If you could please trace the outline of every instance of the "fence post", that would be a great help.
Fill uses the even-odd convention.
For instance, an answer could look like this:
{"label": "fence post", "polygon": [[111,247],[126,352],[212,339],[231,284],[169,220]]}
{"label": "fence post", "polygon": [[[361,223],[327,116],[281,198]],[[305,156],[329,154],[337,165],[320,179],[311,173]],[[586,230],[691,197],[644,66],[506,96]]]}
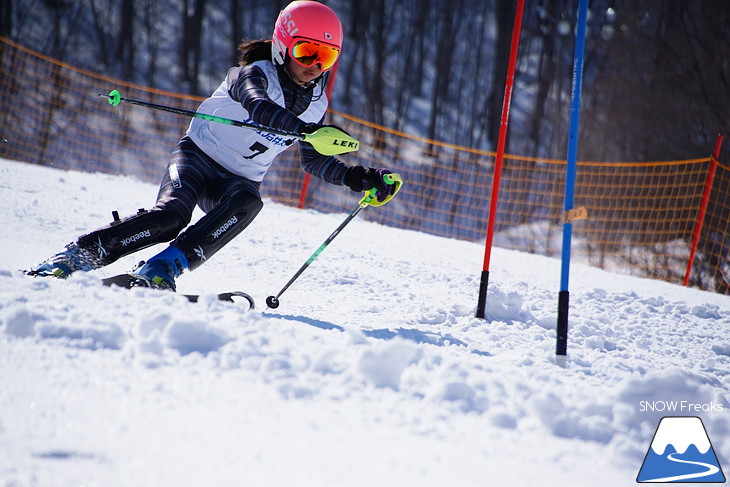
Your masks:
{"label": "fence post", "polygon": [[[297,205],[299,209],[303,209],[305,204],[309,186],[311,179],[311,175],[306,172],[304,178],[300,192],[299,200]],[[331,95],[335,80],[339,62],[337,62],[334,67],[331,71],[330,76],[330,80],[328,84],[326,94],[328,101],[331,101]]]}
{"label": "fence post", "polygon": [[718,134],[714,151],[711,161],[710,166],[697,221],[695,227],[692,243],[683,285],[688,287],[692,267],[696,252],[711,192],[718,159],[719,157],[723,141],[723,134]]}

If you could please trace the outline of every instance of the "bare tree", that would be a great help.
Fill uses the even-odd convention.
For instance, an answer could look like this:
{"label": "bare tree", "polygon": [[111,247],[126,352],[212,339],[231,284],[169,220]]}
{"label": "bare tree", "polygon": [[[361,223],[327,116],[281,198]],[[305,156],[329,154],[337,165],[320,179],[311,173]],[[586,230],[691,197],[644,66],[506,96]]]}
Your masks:
{"label": "bare tree", "polygon": [[183,0],[182,11],[182,37],[180,45],[180,54],[182,70],[182,82],[191,93],[199,94],[199,75],[201,71],[202,28],[207,0]]}
{"label": "bare tree", "polygon": [[119,30],[117,38],[116,58],[121,67],[121,75],[128,79],[132,77],[134,72],[136,43],[134,26],[134,22],[136,9],[135,0],[125,0],[119,4],[120,11],[119,16],[121,20],[119,26]]}
{"label": "bare tree", "polygon": [[12,35],[13,29],[13,0],[4,0],[0,5],[0,36],[8,37]]}

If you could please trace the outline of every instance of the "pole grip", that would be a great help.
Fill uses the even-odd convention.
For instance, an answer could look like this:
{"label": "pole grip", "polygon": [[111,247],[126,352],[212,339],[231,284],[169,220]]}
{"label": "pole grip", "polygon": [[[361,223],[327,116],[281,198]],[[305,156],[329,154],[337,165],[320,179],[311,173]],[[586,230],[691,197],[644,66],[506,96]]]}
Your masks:
{"label": "pole grip", "polygon": [[376,187],[369,189],[359,202],[359,205],[363,207],[368,205],[373,206],[382,206],[391,200],[400,190],[403,184],[403,180],[400,174],[396,173],[390,173],[383,175],[384,182],[389,185],[396,185],[393,194],[389,195],[382,201],[378,201],[376,197],[377,191]]}

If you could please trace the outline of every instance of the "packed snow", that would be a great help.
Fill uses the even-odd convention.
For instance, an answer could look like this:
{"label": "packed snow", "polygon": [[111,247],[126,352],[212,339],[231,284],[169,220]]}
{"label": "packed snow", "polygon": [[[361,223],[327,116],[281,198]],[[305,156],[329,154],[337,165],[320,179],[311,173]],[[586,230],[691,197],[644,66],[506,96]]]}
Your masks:
{"label": "packed snow", "polygon": [[[365,209],[281,297],[281,307],[272,311],[264,305],[346,216],[291,208],[268,200],[252,226],[202,267],[179,278],[178,292],[205,294],[197,305],[169,292],[102,287],[100,278],[126,270],[163,247],[148,249],[106,268],[62,281],[24,276],[19,270],[35,265],[81,234],[109,222],[112,209],[124,215],[152,205],[158,188],[130,177],[71,172],[0,159],[0,486],[475,486],[631,486],[635,480],[662,416],[700,416],[727,476],[730,453],[730,297],[576,265],[572,265],[569,352],[565,365],[554,358],[560,261],[498,248],[493,249],[486,320],[474,318],[484,244],[442,238],[367,222],[368,212],[388,211],[388,206]],[[240,289],[255,296],[256,310],[217,301],[213,293]]]}

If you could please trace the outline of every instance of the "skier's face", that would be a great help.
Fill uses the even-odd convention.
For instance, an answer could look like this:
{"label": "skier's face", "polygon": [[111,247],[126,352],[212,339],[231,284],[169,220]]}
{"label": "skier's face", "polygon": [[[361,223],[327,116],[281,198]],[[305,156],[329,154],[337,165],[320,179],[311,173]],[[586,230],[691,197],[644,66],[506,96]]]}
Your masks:
{"label": "skier's face", "polygon": [[303,86],[318,78],[322,73],[321,64],[317,63],[310,66],[304,66],[290,59],[289,59],[286,65],[286,71],[290,78],[298,85]]}

